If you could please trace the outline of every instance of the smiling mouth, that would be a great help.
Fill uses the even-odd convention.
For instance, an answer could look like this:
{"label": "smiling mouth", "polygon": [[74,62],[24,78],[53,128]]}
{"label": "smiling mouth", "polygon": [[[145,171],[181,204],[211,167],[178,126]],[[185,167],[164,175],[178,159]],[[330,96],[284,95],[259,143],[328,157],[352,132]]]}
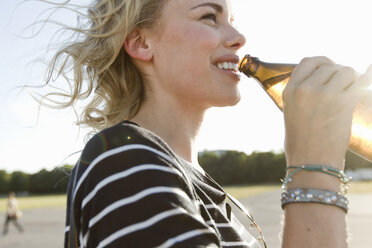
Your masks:
{"label": "smiling mouth", "polygon": [[218,62],[220,63],[216,63],[215,66],[220,69],[231,71],[238,72],[239,70],[238,65],[237,63],[229,62]]}

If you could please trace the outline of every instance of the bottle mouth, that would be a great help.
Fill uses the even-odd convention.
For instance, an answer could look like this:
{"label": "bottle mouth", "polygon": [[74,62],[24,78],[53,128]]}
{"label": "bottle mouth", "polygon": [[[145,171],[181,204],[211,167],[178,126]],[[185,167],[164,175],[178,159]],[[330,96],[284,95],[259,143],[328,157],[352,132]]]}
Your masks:
{"label": "bottle mouth", "polygon": [[248,61],[250,57],[250,55],[246,54],[248,55],[246,55],[240,60],[238,68],[239,68],[239,71],[243,72],[247,66],[248,63],[249,65]]}
{"label": "bottle mouth", "polygon": [[258,58],[250,56],[249,54],[248,54],[244,56],[239,63],[239,71],[244,73],[249,77],[255,74],[257,70],[257,66],[254,65],[257,65]]}

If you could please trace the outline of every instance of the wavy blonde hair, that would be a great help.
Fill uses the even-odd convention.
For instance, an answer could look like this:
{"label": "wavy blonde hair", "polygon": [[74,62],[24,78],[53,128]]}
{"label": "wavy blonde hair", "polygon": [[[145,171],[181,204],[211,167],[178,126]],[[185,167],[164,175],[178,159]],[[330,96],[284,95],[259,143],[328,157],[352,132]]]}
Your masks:
{"label": "wavy blonde hair", "polygon": [[[162,9],[167,0],[97,0],[90,6],[80,6],[88,9],[86,16],[79,11],[79,15],[83,17],[84,22],[79,24],[75,27],[64,27],[80,35],[76,38],[58,50],[48,65],[46,81],[46,85],[50,84],[54,77],[64,77],[69,84],[70,92],[66,93],[58,92],[51,92],[43,96],[42,101],[45,105],[52,106],[44,102],[52,102],[53,107],[64,108],[73,106],[80,100],[88,99],[88,103],[80,114],[78,124],[82,124],[99,130],[118,123],[126,119],[130,119],[135,116],[144,100],[144,82],[139,71],[132,62],[129,56],[125,51],[123,45],[127,36],[137,27],[152,28],[160,18]],[[55,4],[57,8],[73,9],[71,0],[67,0],[63,3]],[[55,101],[53,97],[67,98],[67,101]],[[67,78],[69,73],[73,73],[72,79]],[[54,4],[48,1],[40,0],[40,1]]]}

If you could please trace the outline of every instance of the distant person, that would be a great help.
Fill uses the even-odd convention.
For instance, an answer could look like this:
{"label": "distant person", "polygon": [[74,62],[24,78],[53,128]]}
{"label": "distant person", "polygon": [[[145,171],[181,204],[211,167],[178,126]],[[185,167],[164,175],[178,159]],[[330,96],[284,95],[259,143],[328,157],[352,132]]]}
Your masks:
{"label": "distant person", "polygon": [[10,192],[8,195],[7,209],[6,214],[6,218],[4,226],[3,235],[6,235],[8,232],[9,223],[12,222],[21,233],[25,230],[24,229],[23,226],[19,223],[18,219],[22,216],[22,213],[20,209],[19,208],[18,202],[16,198],[16,196],[14,192]]}

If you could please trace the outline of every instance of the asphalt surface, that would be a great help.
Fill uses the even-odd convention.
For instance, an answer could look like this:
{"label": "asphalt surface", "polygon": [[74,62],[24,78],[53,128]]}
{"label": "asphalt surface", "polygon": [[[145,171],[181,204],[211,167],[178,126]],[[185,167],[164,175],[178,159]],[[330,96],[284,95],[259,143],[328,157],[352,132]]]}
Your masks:
{"label": "asphalt surface", "polygon": [[[25,230],[23,233],[19,233],[12,223],[9,226],[9,231],[7,235],[1,236],[3,228],[1,222],[0,244],[0,248],[46,248],[63,247],[63,240],[65,212],[64,208],[45,208],[43,209],[32,209],[23,211],[23,216],[19,221],[23,226]],[[1,218],[2,222],[5,218]]]}
{"label": "asphalt surface", "polygon": [[[13,225],[10,225],[9,233],[5,236],[0,236],[0,248],[46,248],[63,247],[63,239],[65,211],[63,208],[49,208],[47,209],[32,209],[23,211],[24,215],[20,221],[25,229],[25,233],[19,233]],[[252,213],[256,221],[262,229],[269,248],[275,248],[280,247],[280,243],[281,221],[282,211],[279,204],[280,195],[280,191],[275,191],[248,198],[241,201]],[[349,232],[351,236],[350,248],[372,248],[372,194],[362,194],[360,195],[349,195],[350,202],[350,208],[348,216],[348,220]],[[0,230],[2,231],[2,222]]]}

